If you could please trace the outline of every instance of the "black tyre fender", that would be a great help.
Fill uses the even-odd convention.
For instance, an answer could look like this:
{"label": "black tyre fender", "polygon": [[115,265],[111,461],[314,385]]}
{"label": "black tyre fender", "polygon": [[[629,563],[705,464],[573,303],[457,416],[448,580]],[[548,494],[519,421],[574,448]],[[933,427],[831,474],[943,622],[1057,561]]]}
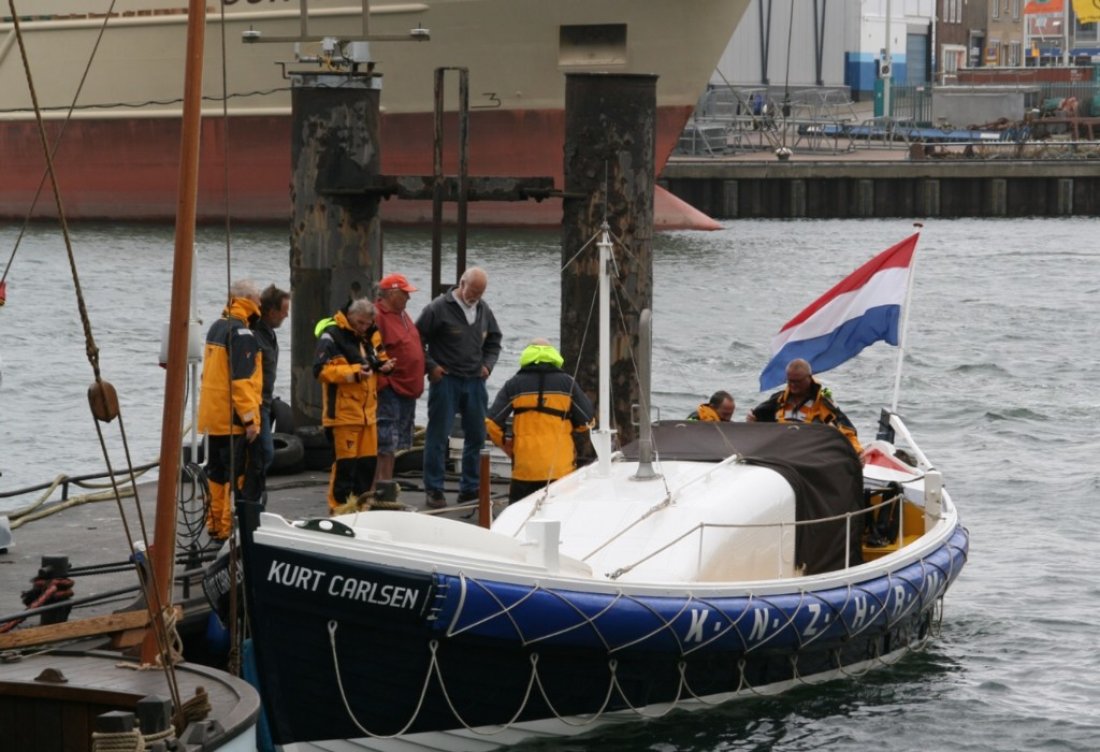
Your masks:
{"label": "black tyre fender", "polygon": [[270,410],[271,410],[272,430],[284,434],[294,434],[295,430],[293,416],[293,411],[290,405],[282,400],[278,396],[272,399]]}
{"label": "black tyre fender", "polygon": [[301,441],[305,450],[304,463],[305,469],[313,471],[328,471],[334,459],[334,453],[327,434],[324,428],[320,426],[304,426],[296,429],[295,434]]}
{"label": "black tyre fender", "polygon": [[268,473],[273,474],[296,472],[300,470],[304,460],[305,450],[301,440],[295,434],[273,433],[274,457]]}

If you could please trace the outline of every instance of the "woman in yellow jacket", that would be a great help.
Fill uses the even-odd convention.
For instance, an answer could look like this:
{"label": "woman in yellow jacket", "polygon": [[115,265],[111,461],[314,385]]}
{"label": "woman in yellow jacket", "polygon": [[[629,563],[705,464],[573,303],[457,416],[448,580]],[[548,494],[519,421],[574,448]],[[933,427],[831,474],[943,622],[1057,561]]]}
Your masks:
{"label": "woman in yellow jacket", "polygon": [[[490,407],[486,421],[489,438],[512,457],[513,463],[509,497],[510,503],[522,498],[572,471],[577,463],[572,433],[587,431],[594,414],[592,403],[572,377],[561,369],[564,361],[560,353],[545,340],[537,339],[525,348],[520,359],[520,370],[506,382]],[[509,426],[508,416],[513,416]]]}
{"label": "woman in yellow jacket", "polygon": [[366,298],[353,301],[347,309],[320,323],[313,372],[322,384],[322,423],[329,432],[335,459],[331,472],[328,499],[330,511],[367,493],[372,486],[377,458],[377,372],[390,373],[397,362],[385,355],[381,336],[374,324],[374,306]]}
{"label": "woman in yellow jacket", "polygon": [[[230,303],[208,331],[205,344],[198,417],[198,430],[208,436],[209,448],[206,469],[210,494],[210,506],[207,517],[207,529],[212,538],[223,541],[232,531],[232,509],[229,490],[231,464],[237,476],[237,487],[241,498],[257,500],[262,496],[264,481],[262,449],[257,439],[261,427],[262,373],[262,355],[249,324],[259,318],[259,288],[249,280],[234,282],[230,290]],[[233,439],[243,435],[245,440]]]}

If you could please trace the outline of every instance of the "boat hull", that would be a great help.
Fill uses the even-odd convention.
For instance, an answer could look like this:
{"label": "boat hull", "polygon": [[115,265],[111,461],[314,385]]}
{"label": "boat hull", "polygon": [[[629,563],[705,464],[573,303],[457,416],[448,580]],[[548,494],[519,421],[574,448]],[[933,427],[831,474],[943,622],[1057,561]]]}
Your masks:
{"label": "boat hull", "polygon": [[[77,119],[64,126],[65,133],[55,157],[55,167],[67,217],[71,219],[141,221],[173,221],[177,208],[179,124],[176,120],[156,118],[110,119]],[[291,212],[290,169],[290,115],[231,116],[228,129],[232,143],[227,162],[219,145],[225,141],[223,118],[209,117],[203,119],[197,219],[209,223],[223,219],[228,201],[230,217],[243,222],[288,222]],[[562,149],[548,149],[545,144],[564,144],[564,110],[512,110],[471,113],[471,173],[484,176],[551,177],[562,186],[563,162]],[[40,149],[27,148],[41,139],[34,121],[0,121],[0,149],[5,167],[5,179],[0,186],[0,219],[20,219],[27,215],[46,168]],[[433,120],[431,113],[386,114],[382,119],[382,173],[397,175],[430,175]],[[551,226],[561,223],[561,201],[553,198],[542,202],[474,202],[469,205],[470,222],[485,226]],[[713,220],[658,188],[655,225],[665,229],[715,229]],[[657,151],[663,166],[690,111],[690,107],[663,107],[658,110]],[[382,205],[383,220],[395,224],[418,225],[431,222],[431,202],[391,199]],[[47,186],[31,214],[37,219],[56,217],[58,211]],[[47,121],[47,133],[52,143],[62,131],[61,122]]]}
{"label": "boat hull", "polygon": [[256,647],[265,700],[277,742],[384,736],[493,726],[514,729],[526,723],[551,721],[564,733],[577,733],[564,719],[583,718],[592,725],[619,714],[710,699],[716,701],[868,665],[924,641],[934,620],[936,604],[965,563],[969,535],[958,525],[941,544],[902,565],[863,580],[827,578],[823,587],[779,592],[773,588],[709,589],[678,596],[630,590],[629,586],[557,583],[543,579],[494,578],[430,567],[418,570],[257,542],[249,548],[249,578],[256,624],[294,624],[293,629],[256,630]]}

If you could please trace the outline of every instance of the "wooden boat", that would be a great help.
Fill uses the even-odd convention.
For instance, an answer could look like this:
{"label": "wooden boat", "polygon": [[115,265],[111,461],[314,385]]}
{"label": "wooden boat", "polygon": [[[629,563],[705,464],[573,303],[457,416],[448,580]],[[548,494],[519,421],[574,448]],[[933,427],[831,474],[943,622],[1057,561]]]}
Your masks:
{"label": "wooden boat", "polygon": [[593,438],[599,459],[509,507],[488,529],[423,515],[386,511],[299,522],[242,511],[246,574],[261,687],[276,742],[307,749],[345,739],[349,749],[488,749],[532,737],[580,734],[602,725],[652,717],[677,709],[699,710],[742,696],[850,675],[891,663],[935,635],[943,596],[966,562],[969,538],[938,472],[913,440],[900,416],[884,411],[878,435],[860,460],[845,437],[827,425],[660,422],[644,429],[638,442],[612,455],[606,432]]}
{"label": "wooden boat", "polygon": [[[149,613],[135,612],[99,618],[96,625],[78,622],[3,634],[6,652],[0,667],[0,728],[4,729],[5,748],[35,750],[145,749],[148,742],[182,740],[184,747],[237,752],[255,749],[259,701],[254,688],[228,674],[203,667],[173,664],[171,603],[176,534],[176,506],[187,359],[186,355],[197,184],[203,38],[205,6],[201,0],[192,0],[188,13],[187,36],[188,62],[185,87],[172,298],[155,533],[147,568],[137,567]],[[40,643],[52,635],[56,639],[87,637],[112,629],[144,629],[141,662],[123,653],[86,650],[62,652],[43,649]],[[116,393],[93,363],[96,378],[89,391],[90,408],[95,420],[106,425],[120,416]],[[16,649],[33,645],[33,652],[25,655]]]}

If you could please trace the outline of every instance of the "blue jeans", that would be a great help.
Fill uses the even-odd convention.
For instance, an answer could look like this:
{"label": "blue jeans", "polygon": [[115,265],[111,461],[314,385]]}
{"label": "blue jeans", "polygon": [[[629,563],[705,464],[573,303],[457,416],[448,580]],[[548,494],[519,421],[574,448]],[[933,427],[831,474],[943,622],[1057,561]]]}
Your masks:
{"label": "blue jeans", "polygon": [[461,465],[460,492],[469,494],[478,492],[480,453],[486,437],[485,418],[487,410],[487,392],[485,381],[479,377],[463,377],[444,375],[440,381],[429,385],[428,416],[424,450],[423,473],[424,483],[426,491],[442,491],[444,486],[444,474],[448,450],[448,442],[456,413],[460,413],[464,442]]}
{"label": "blue jeans", "polygon": [[267,472],[273,462],[274,456],[274,447],[271,414],[271,410],[268,405],[267,407],[261,407],[261,430],[258,438],[260,443],[264,465],[264,471]]}

